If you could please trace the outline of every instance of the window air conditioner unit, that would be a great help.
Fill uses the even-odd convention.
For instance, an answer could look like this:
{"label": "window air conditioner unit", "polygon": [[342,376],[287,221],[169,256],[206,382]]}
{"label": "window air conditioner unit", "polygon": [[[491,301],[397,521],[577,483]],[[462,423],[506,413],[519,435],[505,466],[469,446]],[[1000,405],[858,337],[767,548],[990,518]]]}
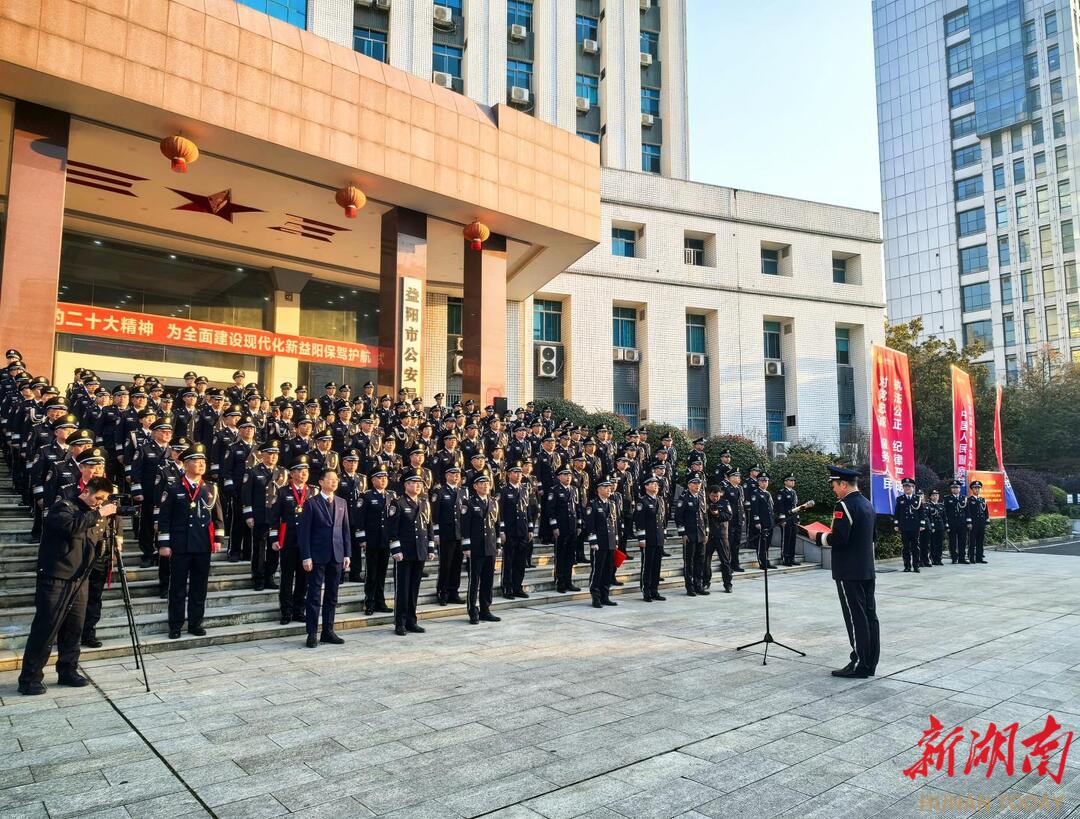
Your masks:
{"label": "window air conditioner unit", "polygon": [[453,21],[453,16],[452,9],[448,7],[439,5],[433,6],[433,20],[436,25],[452,25]]}
{"label": "window air conditioner unit", "polygon": [[706,358],[705,354],[697,353],[687,353],[687,364],[691,367],[703,367],[706,363]]}
{"label": "window air conditioner unit", "polygon": [[624,356],[623,360],[630,363],[636,363],[640,361],[641,355],[639,349],[626,348],[628,349],[624,349]]}
{"label": "window air conditioner unit", "polygon": [[522,41],[526,39],[528,32],[527,28],[523,25],[519,24],[512,24],[509,31],[510,39],[516,41]]}
{"label": "window air conditioner unit", "polygon": [[585,38],[582,42],[582,49],[583,53],[593,55],[597,54],[599,49],[599,45],[597,40]]}
{"label": "window air conditioner unit", "polygon": [[765,360],[765,376],[783,376],[783,363],[779,360]]}
{"label": "window air conditioner unit", "polygon": [[654,116],[648,113],[641,113],[641,123],[643,127],[651,128],[654,124]]}
{"label": "window air conditioner unit", "polygon": [[653,57],[650,53],[646,52],[640,52],[640,60],[641,66],[646,67],[653,65]]}
{"label": "window air conditioner unit", "polygon": [[355,6],[360,7],[370,8],[373,4],[373,0],[355,0]]}
{"label": "window air conditioner unit", "polygon": [[775,459],[786,456],[788,452],[790,444],[785,441],[774,441],[769,443],[768,448],[770,459]]}
{"label": "window air conditioner unit", "polygon": [[391,0],[374,0],[375,7],[381,10],[389,10],[391,6]]}
{"label": "window air conditioner unit", "polygon": [[652,4],[652,0],[640,0],[640,8],[641,12],[646,12],[650,9]]}
{"label": "window air conditioner unit", "polygon": [[458,336],[455,343],[455,350],[459,353],[463,353],[464,346],[463,341],[463,336]]}
{"label": "window air conditioner unit", "polygon": [[527,105],[530,100],[530,93],[528,88],[513,86],[510,92],[510,102],[516,104]]}
{"label": "window air conditioner unit", "polygon": [[448,89],[453,89],[453,76],[446,72],[434,71],[432,75],[432,82],[435,84]]}
{"label": "window air conditioner unit", "polygon": [[619,347],[613,347],[613,361],[624,361],[626,349]]}
{"label": "window air conditioner unit", "polygon": [[588,98],[578,96],[576,99],[576,107],[579,112],[586,113],[590,110],[591,104]]}
{"label": "window air conditioner unit", "polygon": [[463,374],[463,356],[459,353],[452,355],[452,375],[459,376]]}
{"label": "window air conditioner unit", "polygon": [[538,378],[554,379],[557,375],[557,362],[558,348],[551,345],[538,345],[536,348],[536,360],[535,373]]}

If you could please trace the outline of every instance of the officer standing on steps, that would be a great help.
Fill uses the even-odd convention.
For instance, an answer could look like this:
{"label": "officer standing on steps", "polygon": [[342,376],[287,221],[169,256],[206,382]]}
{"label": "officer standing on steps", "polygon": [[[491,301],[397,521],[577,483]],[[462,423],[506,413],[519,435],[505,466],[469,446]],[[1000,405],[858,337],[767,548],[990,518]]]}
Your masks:
{"label": "officer standing on steps", "polygon": [[361,528],[358,535],[360,547],[365,552],[366,575],[364,600],[366,615],[376,612],[388,613],[392,610],[385,603],[385,580],[390,553],[389,545],[390,541],[387,535],[389,510],[397,494],[387,488],[389,477],[385,469],[378,467],[370,475],[370,489],[364,493],[359,521]]}
{"label": "officer standing on steps", "polygon": [[280,443],[277,439],[272,439],[259,446],[259,463],[245,473],[240,492],[241,508],[245,523],[251,533],[252,546],[251,561],[251,577],[254,590],[259,591],[266,589],[277,590],[278,586],[274,580],[280,553],[271,547],[270,536],[270,515],[279,490],[288,480],[288,471],[278,466]]}
{"label": "officer standing on steps", "polygon": [[406,477],[403,486],[404,494],[395,499],[388,512],[387,536],[390,540],[390,553],[394,562],[395,588],[394,618],[396,635],[405,637],[407,633],[424,633],[425,629],[417,623],[417,602],[425,562],[435,558],[432,525],[431,508],[427,497],[423,492],[423,477],[417,473]]}
{"label": "officer standing on steps", "polygon": [[795,488],[795,475],[790,473],[783,478],[784,487],[777,495],[775,509],[778,523],[781,530],[781,564],[785,566],[795,566],[795,541],[799,517],[797,509],[799,505],[798,497]]}
{"label": "officer standing on steps", "polygon": [[974,481],[970,484],[971,494],[967,501],[968,517],[968,563],[988,563],[984,558],[985,531],[989,518],[986,501],[981,495],[982,482]]}
{"label": "officer standing on steps", "polygon": [[739,553],[743,539],[744,519],[744,497],[741,485],[742,479],[741,473],[736,469],[728,466],[727,474],[721,487],[730,508],[732,516],[727,527],[728,546],[731,554],[731,565],[733,573],[741,573],[746,571],[740,564]]}
{"label": "officer standing on steps", "polygon": [[703,586],[707,590],[711,588],[712,570],[711,560],[714,552],[718,554],[724,593],[732,592],[732,574],[728,536],[728,524],[731,519],[731,510],[725,494],[720,486],[713,485],[708,488],[708,524],[709,528],[705,559],[703,567]]}
{"label": "officer standing on steps", "polygon": [[499,490],[498,499],[500,514],[500,531],[504,538],[504,550],[501,583],[502,596],[506,599],[530,597],[524,588],[525,565],[532,534],[529,517],[529,499],[521,479],[523,471],[520,464],[513,464],[507,471],[507,483]]}
{"label": "officer standing on steps", "polygon": [[644,493],[635,506],[633,520],[634,530],[642,555],[640,581],[643,598],[646,602],[666,600],[658,590],[662,558],[662,549],[666,533],[667,507],[666,499],[660,494],[661,482],[657,476],[651,476],[644,479]]}
{"label": "officer standing on steps", "polygon": [[504,537],[499,532],[500,515],[497,500],[490,495],[491,481],[487,475],[480,471],[472,478],[471,495],[465,499],[462,514],[462,543],[463,555],[469,559],[469,580],[467,602],[470,624],[477,624],[482,620],[488,622],[497,622],[502,619],[490,612],[495,561]]}
{"label": "officer standing on steps", "polygon": [[831,532],[815,534],[817,543],[832,548],[832,575],[835,580],[852,651],[848,665],[832,672],[833,677],[866,678],[875,674],[880,652],[879,624],[876,612],[874,558],[874,538],[875,512],[869,500],[857,490],[857,471],[834,466],[830,469],[829,480],[837,500],[834,508]]}
{"label": "officer standing on steps", "polygon": [[709,595],[703,584],[705,551],[708,534],[707,499],[701,490],[702,478],[698,472],[689,476],[687,488],[682,495],[676,505],[675,520],[683,547],[683,563],[684,583],[687,596]]}
{"label": "officer standing on steps", "polygon": [[967,499],[961,496],[962,482],[955,480],[950,483],[950,495],[946,497],[943,503],[943,514],[946,532],[948,539],[950,557],[953,564],[966,564],[967,508]]}
{"label": "officer standing on steps", "polygon": [[545,513],[554,544],[554,576],[558,593],[581,591],[573,583],[574,552],[579,526],[580,497],[577,489],[572,482],[572,470],[567,466],[563,466],[557,473],[557,483],[548,494],[545,506]]}
{"label": "officer standing on steps", "polygon": [[437,602],[441,607],[451,603],[460,604],[464,602],[459,594],[462,562],[462,531],[460,513],[465,494],[461,484],[461,468],[455,464],[446,468],[443,475],[443,485],[431,494],[433,539],[438,551],[439,563],[437,586]]}
{"label": "officer standing on steps", "polygon": [[194,443],[181,457],[186,475],[178,482],[166,488],[160,502],[158,543],[161,556],[170,558],[169,602],[168,607],[169,639],[179,639],[185,618],[185,606],[189,634],[202,637],[207,631],[202,627],[212,553],[220,550],[224,537],[224,520],[217,486],[204,480],[207,464],[206,446]]}

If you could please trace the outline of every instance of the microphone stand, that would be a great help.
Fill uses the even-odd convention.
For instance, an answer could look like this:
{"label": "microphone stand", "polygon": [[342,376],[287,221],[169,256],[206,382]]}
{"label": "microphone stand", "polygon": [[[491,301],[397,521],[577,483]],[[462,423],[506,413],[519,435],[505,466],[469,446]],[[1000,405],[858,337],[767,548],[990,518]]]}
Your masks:
{"label": "microphone stand", "polygon": [[[770,645],[775,645],[804,657],[808,655],[792,647],[775,640],[771,633],[768,576],[768,549],[766,548],[766,559],[762,567],[764,574],[764,587],[765,617],[766,621],[764,637],[757,641],[736,647],[737,651],[764,644],[765,648],[762,665],[767,665],[768,650]],[[772,528],[769,529],[769,537],[771,542]]]}

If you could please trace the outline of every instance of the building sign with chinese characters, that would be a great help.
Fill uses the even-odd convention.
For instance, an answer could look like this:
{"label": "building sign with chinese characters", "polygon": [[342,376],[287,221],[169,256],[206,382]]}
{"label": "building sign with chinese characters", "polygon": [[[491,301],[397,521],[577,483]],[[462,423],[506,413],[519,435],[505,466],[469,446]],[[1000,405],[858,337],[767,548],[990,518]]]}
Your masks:
{"label": "building sign with chinese characters", "polygon": [[423,284],[420,279],[412,277],[401,277],[401,306],[398,375],[399,388],[409,391],[413,396],[421,395],[421,366],[423,305],[424,301]]}
{"label": "building sign with chinese characters", "polygon": [[378,366],[379,351],[377,347],[362,344],[315,339],[254,329],[77,304],[58,303],[54,329],[58,332],[148,343],[190,347],[261,356],[279,356],[359,368],[374,368]]}
{"label": "building sign with chinese characters", "polygon": [[905,354],[884,346],[874,345],[871,352],[872,358],[871,384],[872,388],[872,421],[870,442],[871,460],[871,494],[875,511],[880,514],[893,514],[896,496],[901,493],[901,480],[906,477],[914,477],[915,467],[909,364]]}
{"label": "building sign with chinese characters", "polygon": [[975,432],[975,416],[972,387],[969,374],[953,365],[951,370],[953,413],[954,478],[963,483],[962,493],[966,494],[969,481],[967,473],[975,468],[976,441]]}

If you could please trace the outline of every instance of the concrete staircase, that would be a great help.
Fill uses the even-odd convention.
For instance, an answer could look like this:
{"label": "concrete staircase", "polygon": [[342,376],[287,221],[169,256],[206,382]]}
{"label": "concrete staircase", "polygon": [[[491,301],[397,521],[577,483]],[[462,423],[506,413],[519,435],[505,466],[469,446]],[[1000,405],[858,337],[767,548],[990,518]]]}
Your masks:
{"label": "concrete staircase", "polygon": [[[275,637],[304,635],[304,623],[280,624],[277,590],[253,591],[248,563],[229,563],[223,552],[213,555],[204,624],[208,634],[199,638],[186,633],[178,640],[167,639],[167,604],[158,594],[157,568],[139,569],[136,539],[129,530],[125,535],[129,588],[143,650],[147,653]],[[10,489],[0,489],[0,670],[18,669],[32,619],[37,546],[30,537],[31,523],[28,510]],[[534,549],[533,568],[526,571],[527,599],[505,600],[497,594],[501,565],[496,567],[494,610],[575,600],[588,601],[588,565],[575,566],[574,581],[583,591],[561,594],[556,591],[553,576],[553,552],[551,544],[538,544]],[[102,618],[96,632],[105,645],[98,649],[82,649],[85,660],[131,655],[132,648],[119,580],[114,574],[112,586],[105,590]],[[340,588],[336,629],[341,630],[393,625],[393,614],[363,614],[363,584],[345,583]],[[436,570],[433,564],[421,587],[418,611],[420,619],[468,617],[463,604],[439,606],[436,600]],[[669,540],[670,557],[663,559],[660,588],[682,593],[681,549],[673,535]],[[639,592],[640,560],[627,560],[616,575],[626,585],[612,589],[615,594]],[[734,575],[740,580],[761,576],[750,552],[741,553],[746,572]],[[774,573],[788,573],[817,568],[817,564],[801,564],[789,568],[781,567]],[[388,574],[386,597],[392,605],[392,570]],[[11,487],[6,470],[0,468],[0,486]],[[779,549],[771,550],[774,563],[779,559]],[[462,577],[462,597],[467,583]],[[720,588],[718,576],[712,588]]]}

